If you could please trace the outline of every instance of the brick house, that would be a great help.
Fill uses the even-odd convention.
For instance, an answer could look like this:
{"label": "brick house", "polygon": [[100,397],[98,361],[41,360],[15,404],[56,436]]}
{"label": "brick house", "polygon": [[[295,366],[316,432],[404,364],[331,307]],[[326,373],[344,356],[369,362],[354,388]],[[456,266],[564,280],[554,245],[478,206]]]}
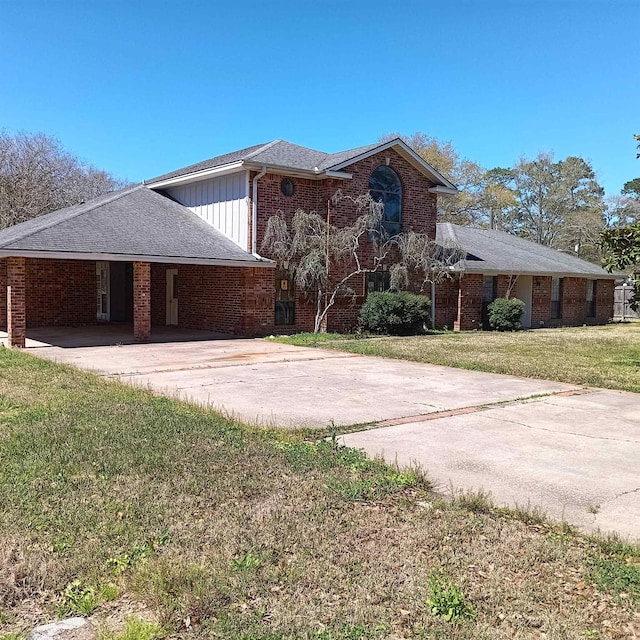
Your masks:
{"label": "brick house", "polygon": [[[297,291],[271,260],[259,254],[268,218],[279,210],[289,217],[299,208],[327,213],[335,224],[347,223],[357,215],[353,206],[331,207],[331,198],[338,189],[352,197],[369,192],[384,203],[384,224],[390,232],[413,230],[436,237],[437,198],[455,193],[457,188],[399,139],[338,153],[328,154],[278,140],[207,160],[128,188],[0,231],[0,291],[0,329],[6,328],[11,346],[23,346],[28,328],[96,324],[104,322],[131,323],[136,340],[147,340],[154,327],[166,326],[217,331],[243,336],[309,330],[313,328],[314,308],[303,292]],[[464,329],[480,327],[490,288],[494,297],[510,289],[514,295],[525,295],[531,327],[606,321],[612,313],[613,278],[599,267],[544,247],[545,256],[532,261],[533,244],[517,238],[509,245],[508,260],[498,261],[509,243],[488,232],[438,224],[438,235],[452,236],[470,255],[434,293],[436,325]],[[358,310],[368,291],[379,288],[384,279],[365,276],[353,285],[357,297],[337,305],[327,317],[327,330],[343,330],[355,327]]]}

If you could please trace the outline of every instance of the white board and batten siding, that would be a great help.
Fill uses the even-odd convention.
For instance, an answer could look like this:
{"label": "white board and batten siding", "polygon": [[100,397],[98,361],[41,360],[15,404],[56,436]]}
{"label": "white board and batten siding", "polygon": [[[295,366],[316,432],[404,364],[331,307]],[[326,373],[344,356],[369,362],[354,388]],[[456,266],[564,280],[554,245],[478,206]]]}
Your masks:
{"label": "white board and batten siding", "polygon": [[194,212],[205,221],[224,234],[243,249],[249,252],[248,239],[249,213],[248,208],[248,177],[246,171],[227,175],[169,188],[167,192],[176,200]]}

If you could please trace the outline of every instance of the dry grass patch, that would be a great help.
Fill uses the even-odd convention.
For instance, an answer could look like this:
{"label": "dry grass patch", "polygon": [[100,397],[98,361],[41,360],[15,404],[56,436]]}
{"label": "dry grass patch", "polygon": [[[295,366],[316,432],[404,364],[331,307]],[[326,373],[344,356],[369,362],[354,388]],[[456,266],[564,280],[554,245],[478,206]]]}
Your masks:
{"label": "dry grass patch", "polygon": [[405,338],[386,337],[382,338],[358,338],[342,336],[332,339],[332,333],[316,340],[311,333],[277,339],[289,343],[342,350],[365,355],[374,355],[469,369],[559,381],[635,392],[640,393],[640,321],[603,326],[551,329],[509,333],[487,332],[442,332],[424,336]]}
{"label": "dry grass patch", "polygon": [[[201,408],[163,398],[15,352],[1,351],[0,360],[0,549],[11,549],[0,554],[0,634],[24,633],[30,625],[47,621],[57,610],[91,606],[96,624],[106,615],[117,637],[157,635],[255,640],[409,638],[563,638],[624,638],[638,632],[639,549],[614,540],[590,540],[546,524],[528,524],[494,509],[486,498],[466,496],[466,502],[439,500],[419,472],[402,472],[331,441],[309,442],[294,433],[254,431]],[[132,614],[144,621],[126,624]]]}

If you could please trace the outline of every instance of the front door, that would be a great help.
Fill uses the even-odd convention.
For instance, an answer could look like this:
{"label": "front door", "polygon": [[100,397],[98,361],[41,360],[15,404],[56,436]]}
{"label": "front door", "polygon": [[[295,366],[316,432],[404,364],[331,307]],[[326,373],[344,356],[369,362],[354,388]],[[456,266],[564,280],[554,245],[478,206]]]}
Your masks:
{"label": "front door", "polygon": [[109,262],[99,260],[96,264],[97,292],[97,321],[110,322],[110,281]]}
{"label": "front door", "polygon": [[517,298],[523,301],[525,305],[523,315],[521,320],[522,328],[526,329],[530,329],[532,325],[532,285],[533,281],[532,276],[522,275],[518,275],[513,293],[513,297]]}
{"label": "front door", "polygon": [[166,274],[166,325],[178,326],[178,269],[167,269]]}

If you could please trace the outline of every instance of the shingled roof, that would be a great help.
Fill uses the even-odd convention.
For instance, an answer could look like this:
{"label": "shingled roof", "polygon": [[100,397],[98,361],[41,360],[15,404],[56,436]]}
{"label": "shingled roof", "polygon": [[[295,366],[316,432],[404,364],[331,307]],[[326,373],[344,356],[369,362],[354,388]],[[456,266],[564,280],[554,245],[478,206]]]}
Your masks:
{"label": "shingled roof", "polygon": [[212,158],[156,177],[144,182],[152,187],[160,183],[196,175],[206,171],[233,165],[240,163],[244,168],[265,167],[307,173],[314,176],[321,176],[327,172],[340,169],[368,154],[394,146],[398,148],[403,154],[416,164],[427,174],[434,184],[455,190],[455,186],[421,158],[401,140],[398,138],[387,142],[373,144],[335,153],[326,153],[281,140],[276,140]]}
{"label": "shingled roof", "polygon": [[618,275],[609,273],[599,266],[558,250],[538,244],[499,230],[481,229],[449,223],[437,223],[436,241],[443,245],[454,245],[461,248],[467,254],[466,259],[456,265],[457,269],[468,273],[501,274],[546,275],[569,277],[616,279]]}
{"label": "shingled roof", "polygon": [[241,266],[273,266],[272,262],[257,258],[239,247],[231,240],[182,205],[142,185],[138,185],[93,199],[88,202],[53,212],[0,231],[0,256],[55,257],[123,261],[140,260],[154,262]]}

